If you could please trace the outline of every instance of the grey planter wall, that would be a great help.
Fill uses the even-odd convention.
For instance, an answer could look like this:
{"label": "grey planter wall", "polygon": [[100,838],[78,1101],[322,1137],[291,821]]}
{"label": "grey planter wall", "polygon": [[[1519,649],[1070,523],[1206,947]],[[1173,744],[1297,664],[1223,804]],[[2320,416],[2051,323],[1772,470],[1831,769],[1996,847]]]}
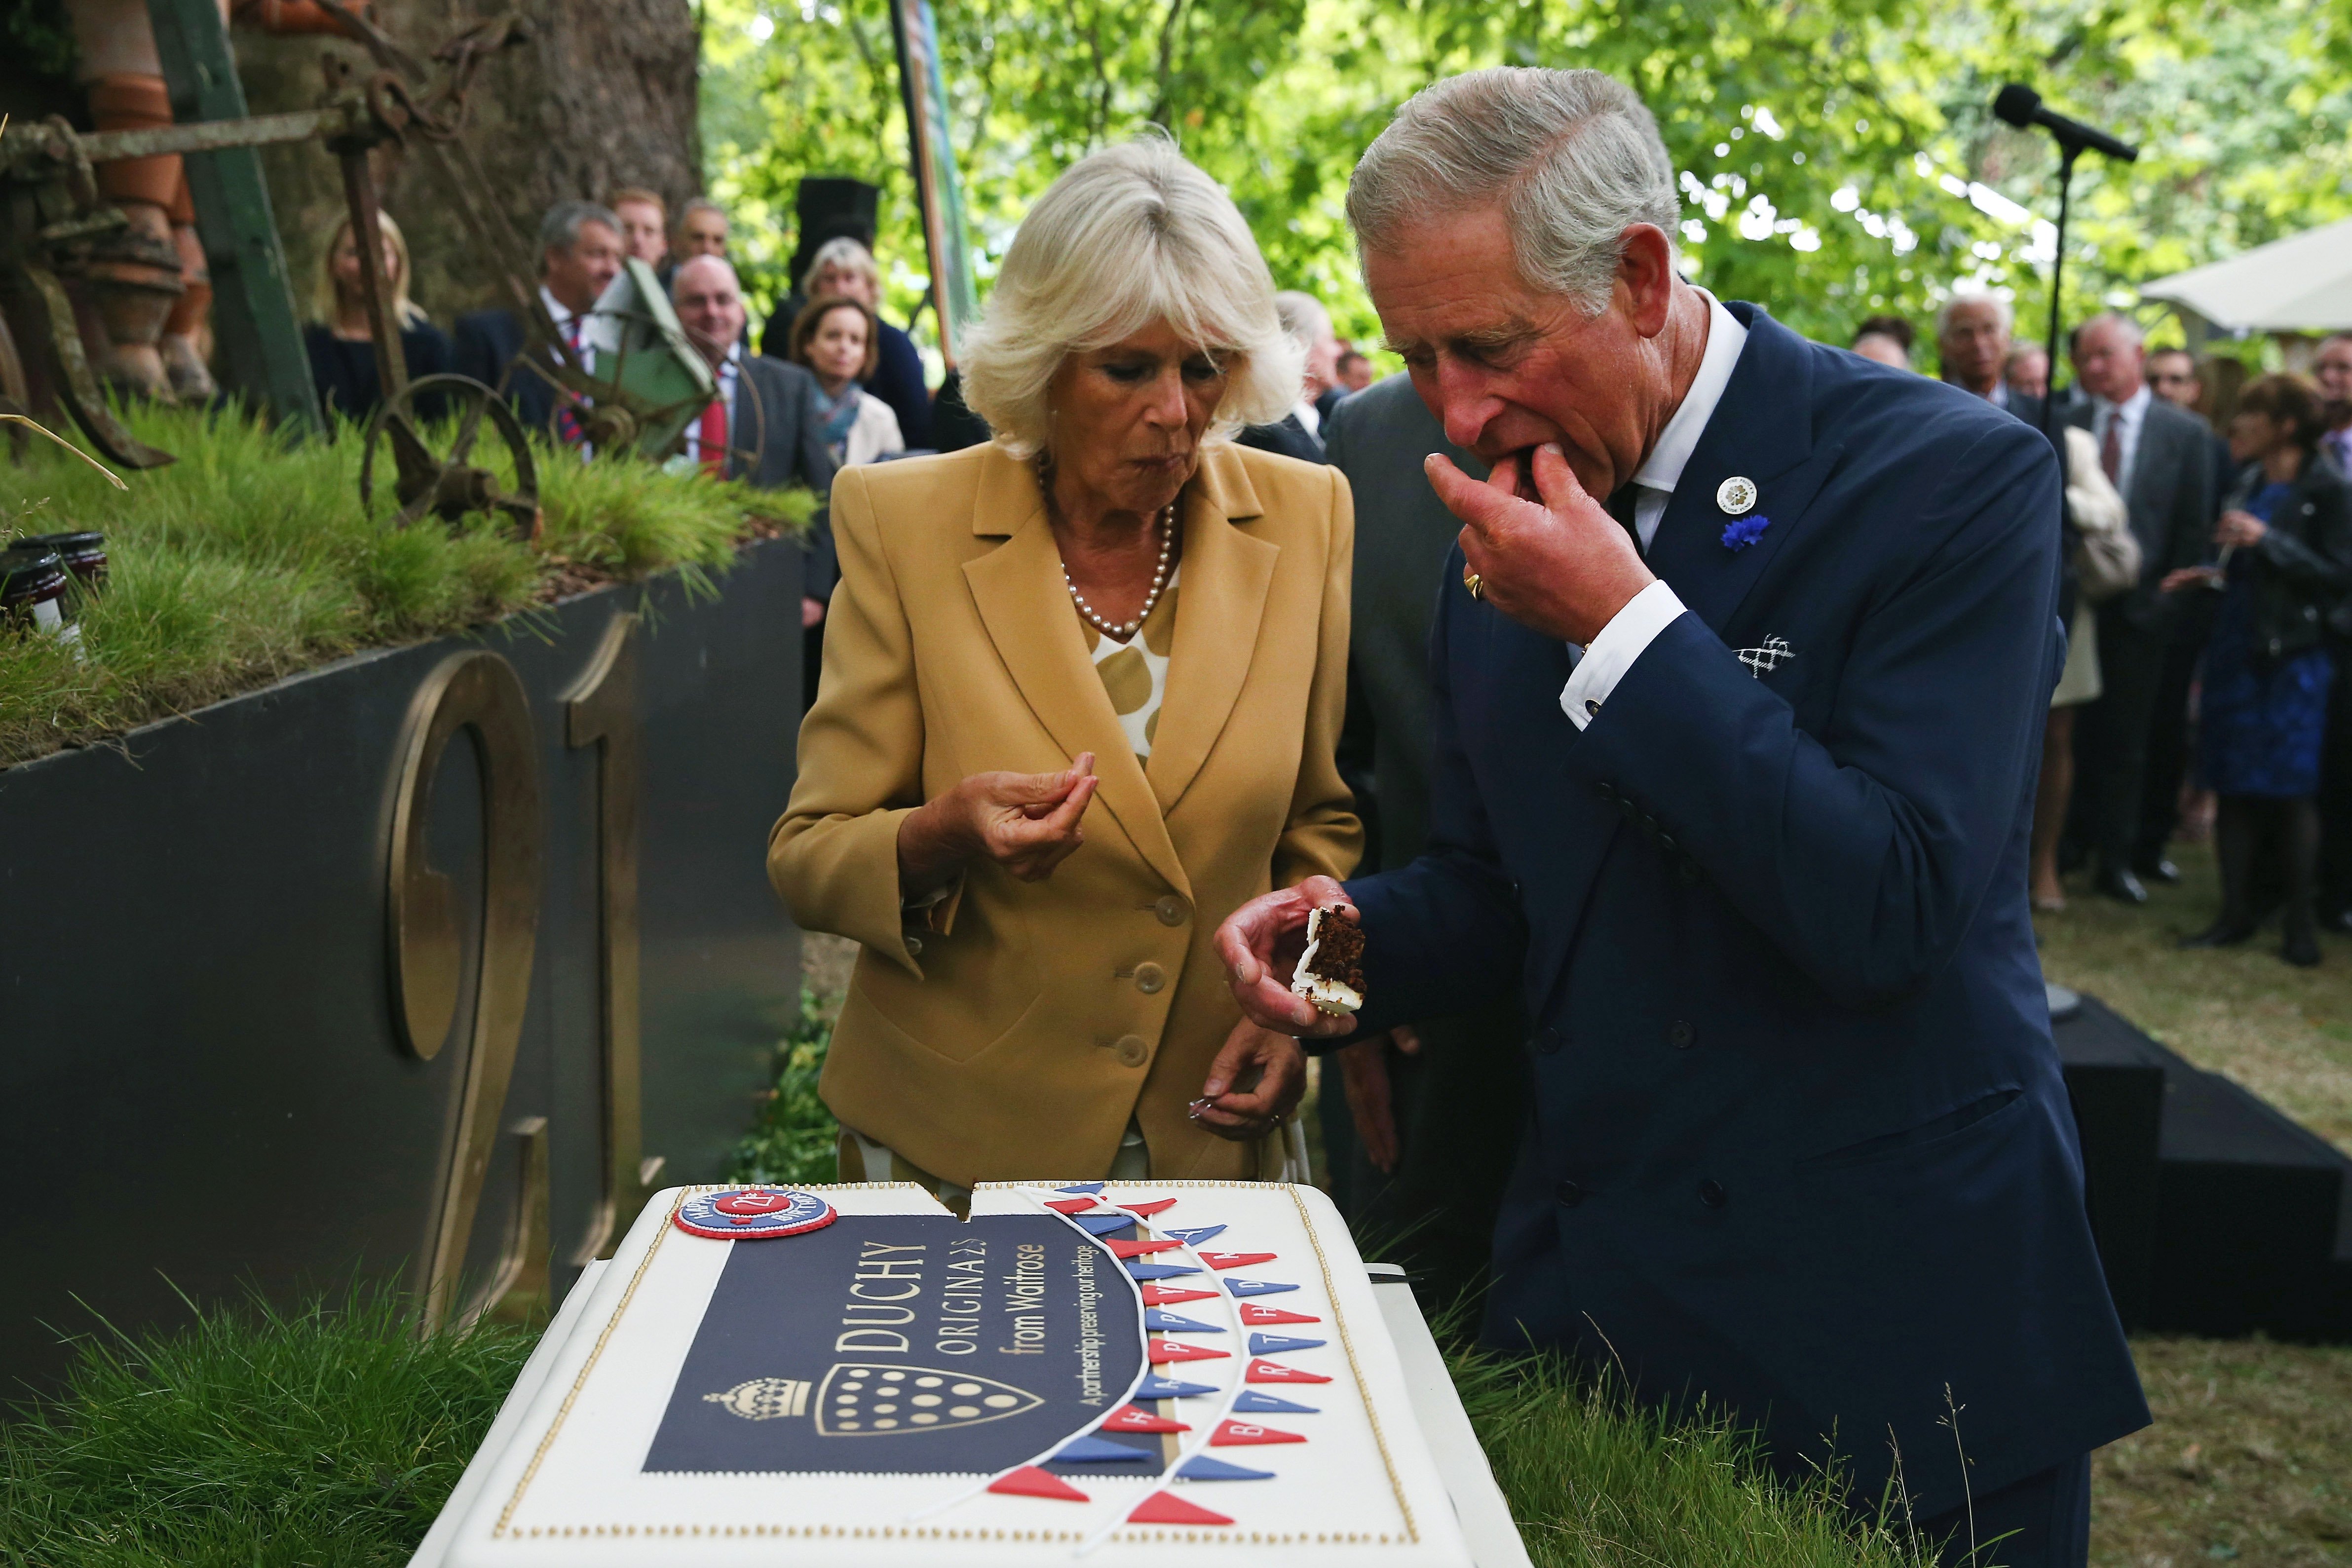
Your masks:
{"label": "grey planter wall", "polygon": [[[0,773],[0,1399],[52,1379],[66,1359],[58,1334],[184,1317],[175,1288],[202,1301],[255,1289],[278,1301],[365,1277],[425,1290],[444,1215],[457,1213],[465,1230],[443,1253],[441,1303],[450,1314],[562,1292],[593,1250],[627,1091],[605,1071],[608,982],[601,752],[567,710],[621,616],[635,613],[634,700],[605,708],[616,763],[638,766],[636,919],[641,984],[642,1154],[664,1161],[652,1184],[710,1179],[746,1124],[799,993],[798,938],[764,880],[763,837],[791,790],[801,685],[800,552],[780,542],[752,547],[711,596],[691,597],[677,578],[597,592],[466,637],[361,656],[130,735],[121,746],[66,752]],[[432,773],[422,844],[446,887],[457,1020],[429,1060],[404,1043],[390,888],[402,869],[392,839],[421,700],[459,658],[478,654],[476,674],[520,696],[530,722],[486,795],[484,733],[458,729]],[[510,859],[537,871],[501,895],[508,913],[537,911],[526,992],[504,971],[522,1014],[505,1093],[475,1091],[484,1153],[471,1205],[449,1202],[467,1184],[460,1145],[485,931],[486,816],[497,816]],[[513,789],[536,757],[536,811]]]}

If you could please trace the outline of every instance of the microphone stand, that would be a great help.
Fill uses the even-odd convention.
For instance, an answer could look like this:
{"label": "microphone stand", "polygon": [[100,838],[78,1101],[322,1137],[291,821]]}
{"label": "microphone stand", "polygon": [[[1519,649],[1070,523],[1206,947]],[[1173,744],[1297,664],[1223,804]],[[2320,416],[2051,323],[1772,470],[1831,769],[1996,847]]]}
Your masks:
{"label": "microphone stand", "polygon": [[2062,321],[2063,249],[2070,211],[2072,176],[2084,147],[2081,143],[2061,136],[2060,200],[2053,247],[2052,287],[2047,332],[2045,389],[2041,422],[2042,434],[2059,455],[2063,476],[2066,462],[2065,448],[2057,437],[2056,383]]}

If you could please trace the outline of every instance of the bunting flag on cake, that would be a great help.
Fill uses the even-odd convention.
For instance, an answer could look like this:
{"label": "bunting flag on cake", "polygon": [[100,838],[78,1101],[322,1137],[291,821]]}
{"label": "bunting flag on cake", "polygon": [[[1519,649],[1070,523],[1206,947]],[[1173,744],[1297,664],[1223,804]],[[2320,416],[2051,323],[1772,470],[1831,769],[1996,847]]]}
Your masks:
{"label": "bunting flag on cake", "polygon": [[1226,1331],[1222,1326],[1202,1322],[1160,1309],[1146,1309],[1145,1324],[1147,1330],[1156,1332],[1222,1333]]}
{"label": "bunting flag on cake", "polygon": [[1237,1414],[1320,1414],[1319,1408],[1264,1394],[1253,1389],[1244,1389],[1234,1400],[1231,1409]]}
{"label": "bunting flag on cake", "polygon": [[1149,1360],[1155,1364],[1211,1359],[1225,1359],[1230,1355],[1228,1352],[1202,1347],[1198,1347],[1164,1340],[1150,1341],[1148,1352]]}
{"label": "bunting flag on cake", "polygon": [[1164,1489],[1152,1494],[1127,1516],[1129,1523],[1203,1526],[1231,1525],[1234,1521],[1230,1518],[1181,1500]]}
{"label": "bunting flag on cake", "polygon": [[[1294,1284],[1259,1281],[1238,1279],[1228,1279],[1223,1282],[1227,1291],[1234,1297],[1248,1297],[1297,1290],[1299,1287]],[[1130,1272],[1137,1266],[1129,1265]]]}
{"label": "bunting flag on cake", "polygon": [[1141,1302],[1148,1308],[1177,1305],[1215,1298],[1215,1290],[1144,1284],[1140,1290]]}
{"label": "bunting flag on cake", "polygon": [[1196,1455],[1179,1467],[1175,1474],[1181,1479],[1198,1481],[1275,1479],[1275,1472],[1253,1469],[1204,1455]]}
{"label": "bunting flag on cake", "polygon": [[1180,1399],[1216,1394],[1219,1390],[1213,1385],[1176,1381],[1154,1373],[1146,1375],[1136,1388],[1133,1396],[1137,1401],[1158,1401]]}
{"label": "bunting flag on cake", "polygon": [[1324,1340],[1289,1337],[1262,1333],[1252,1333],[1249,1338],[1249,1351],[1254,1355],[1259,1356],[1296,1352],[1324,1347],[1328,1342]]}
{"label": "bunting flag on cake", "polygon": [[1244,1303],[1239,1309],[1240,1321],[1248,1326],[1319,1323],[1322,1320],[1315,1315],[1297,1312],[1253,1303]]}
{"label": "bunting flag on cake", "polygon": [[1122,1407],[1104,1421],[1101,1429],[1107,1431],[1167,1433],[1189,1431],[1192,1429],[1188,1424],[1153,1415],[1131,1404]]}
{"label": "bunting flag on cake", "polygon": [[1248,1384],[1327,1384],[1332,1381],[1330,1377],[1284,1366],[1269,1361],[1257,1360],[1250,1363],[1245,1376]]}
{"label": "bunting flag on cake", "polygon": [[1303,1435],[1269,1428],[1251,1424],[1228,1420],[1218,1427],[1210,1439],[1211,1447],[1257,1446],[1304,1442],[1307,1440]]}
{"label": "bunting flag on cake", "polygon": [[1084,1502],[1090,1501],[1088,1496],[1060,1478],[1033,1465],[1015,1469],[992,1482],[986,1489],[993,1493]]}
{"label": "bunting flag on cake", "polygon": [[1276,1260],[1276,1255],[1269,1252],[1247,1253],[1220,1252],[1199,1252],[1195,1255],[1212,1269],[1221,1271],[1235,1268],[1249,1266]]}

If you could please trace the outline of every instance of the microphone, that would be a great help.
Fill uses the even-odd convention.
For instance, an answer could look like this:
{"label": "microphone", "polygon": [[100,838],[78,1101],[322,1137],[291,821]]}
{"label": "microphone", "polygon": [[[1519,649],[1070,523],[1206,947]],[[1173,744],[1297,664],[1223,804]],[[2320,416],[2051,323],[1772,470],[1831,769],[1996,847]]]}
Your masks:
{"label": "microphone", "polygon": [[1996,117],[2018,128],[2045,127],[2068,150],[2077,152],[2087,147],[2115,160],[2136,162],[2139,150],[2105,132],[2043,107],[2042,97],[2032,88],[2011,82],[2000,89],[1992,106]]}

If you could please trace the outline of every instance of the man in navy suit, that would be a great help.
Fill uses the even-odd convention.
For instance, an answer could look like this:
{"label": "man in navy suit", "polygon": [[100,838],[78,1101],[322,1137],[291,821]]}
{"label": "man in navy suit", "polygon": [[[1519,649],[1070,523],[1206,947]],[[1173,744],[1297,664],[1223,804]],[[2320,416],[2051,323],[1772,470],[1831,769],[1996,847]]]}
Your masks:
{"label": "man in navy suit", "polygon": [[[1958,390],[1806,342],[1751,305],[1722,305],[1676,272],[1674,170],[1639,100],[1599,72],[1502,68],[1443,81],[1406,105],[1355,171],[1348,205],[1382,326],[1450,438],[1493,467],[1483,485],[1436,456],[1425,471],[1463,527],[1433,627],[1432,813],[1428,851],[1408,867],[1341,886],[1320,878],[1245,905],[1217,936],[1238,1000],[1265,1027],[1334,1039],[1517,992],[1530,1023],[1531,1112],[1497,1230],[1486,1335],[1620,1367],[1650,1397],[1703,1399],[1759,1426],[1786,1472],[1838,1462],[1858,1507],[1875,1506],[1898,1468],[1911,1518],[1953,1558],[2006,1533],[1982,1562],[2081,1564],[2087,1551],[2089,1452],[2148,1420],[2084,1213],[2080,1157],[2028,922],[2025,870],[2039,741],[2063,647],[2055,619],[2061,484],[2051,447],[2027,426]],[[1365,1009],[1352,1020],[1320,1018],[1285,985],[1309,906],[1350,901],[1364,931]]]}
{"label": "man in navy suit", "polygon": [[[543,217],[539,237],[541,258],[540,297],[556,328],[577,349],[583,318],[621,270],[624,256],[620,221],[608,208],[587,200],[558,202]],[[557,400],[551,364],[530,355],[525,323],[517,310],[489,308],[458,317],[454,336],[453,369],[505,392],[526,430],[551,434]]]}

